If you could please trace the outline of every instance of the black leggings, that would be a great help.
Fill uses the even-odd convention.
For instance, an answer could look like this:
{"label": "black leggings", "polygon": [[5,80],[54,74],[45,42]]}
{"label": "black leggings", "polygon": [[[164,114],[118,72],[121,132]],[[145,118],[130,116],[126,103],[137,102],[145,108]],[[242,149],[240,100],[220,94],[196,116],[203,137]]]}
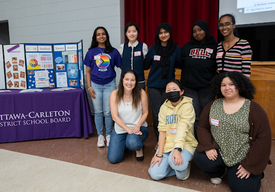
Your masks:
{"label": "black leggings", "polygon": [[248,179],[242,178],[244,179],[237,178],[236,172],[239,170],[237,169],[240,164],[235,165],[231,167],[226,166],[221,157],[221,156],[218,149],[217,151],[218,155],[218,158],[214,161],[209,160],[204,151],[201,153],[196,150],[194,154],[194,161],[198,167],[202,169],[205,173],[207,173],[210,178],[219,177],[223,176],[225,172],[225,168],[227,168],[227,173],[228,181],[230,189],[234,192],[257,192],[260,190],[261,184],[261,179],[263,178],[264,174],[262,173],[258,175],[253,175],[251,173]]}

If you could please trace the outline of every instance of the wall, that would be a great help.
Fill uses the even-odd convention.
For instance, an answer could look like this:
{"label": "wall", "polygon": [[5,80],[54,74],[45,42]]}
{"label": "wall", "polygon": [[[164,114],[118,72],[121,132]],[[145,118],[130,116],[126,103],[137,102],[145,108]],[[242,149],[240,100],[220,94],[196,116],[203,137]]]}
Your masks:
{"label": "wall", "polygon": [[[118,48],[122,41],[124,43],[124,0],[0,0],[0,21],[8,20],[9,25],[10,39],[10,44],[23,43],[56,43],[77,42],[83,38],[83,45],[84,55],[85,55],[91,43],[92,36],[94,29],[98,26],[104,26],[109,32],[111,44],[115,47]],[[120,69],[117,70],[119,77],[120,75]]]}

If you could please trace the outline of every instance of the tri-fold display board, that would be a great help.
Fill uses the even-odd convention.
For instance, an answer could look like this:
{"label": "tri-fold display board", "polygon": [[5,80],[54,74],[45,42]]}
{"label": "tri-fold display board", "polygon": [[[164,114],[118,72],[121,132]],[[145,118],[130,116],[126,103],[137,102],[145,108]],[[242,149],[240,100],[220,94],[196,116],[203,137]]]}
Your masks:
{"label": "tri-fold display board", "polygon": [[44,88],[67,87],[80,87],[84,90],[83,61],[82,63],[83,55],[82,40],[77,43],[49,44],[28,44],[6,45],[0,45],[0,89],[27,89]]}

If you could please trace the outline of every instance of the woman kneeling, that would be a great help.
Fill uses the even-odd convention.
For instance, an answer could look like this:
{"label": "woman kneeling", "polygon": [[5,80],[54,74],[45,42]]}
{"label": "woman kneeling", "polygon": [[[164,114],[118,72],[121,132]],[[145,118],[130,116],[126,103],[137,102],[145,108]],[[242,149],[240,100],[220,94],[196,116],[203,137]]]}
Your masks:
{"label": "woman kneeling", "polygon": [[142,143],[148,138],[148,126],[146,120],[148,113],[148,100],[147,95],[145,91],[139,87],[137,74],[132,70],[126,70],[122,75],[120,80],[118,89],[113,91],[110,98],[111,115],[115,123],[114,130],[112,131],[109,148],[108,149],[107,157],[110,163],[117,163],[121,162],[124,154],[125,146],[132,151],[136,151],[136,157],[137,161],[143,161],[144,158],[143,151],[144,144]]}
{"label": "woman kneeling", "polygon": [[159,180],[163,178],[175,175],[179,180],[185,180],[189,178],[190,172],[190,161],[192,160],[193,154],[197,145],[197,142],[194,136],[194,126],[195,116],[194,109],[192,103],[192,99],[188,97],[183,97],[184,90],[183,90],[182,86],[178,80],[171,80],[166,86],[166,96],[167,100],[163,104],[160,109],[159,116],[159,122],[158,126],[159,134],[159,146],[157,151],[154,157],[152,158],[149,170],[148,170],[151,177],[155,180]]}
{"label": "woman kneeling", "polygon": [[194,160],[197,165],[208,174],[213,184],[221,184],[223,175],[227,173],[228,181],[230,189],[234,192],[256,192],[260,190],[261,184],[261,180],[264,176],[263,172],[269,161],[271,146],[271,132],[268,118],[265,112],[261,106],[252,100],[255,92],[255,88],[249,79],[239,72],[226,72],[220,74],[213,79],[212,87],[217,95],[218,99],[209,103],[204,109],[200,117],[197,132],[199,143],[194,155]]}

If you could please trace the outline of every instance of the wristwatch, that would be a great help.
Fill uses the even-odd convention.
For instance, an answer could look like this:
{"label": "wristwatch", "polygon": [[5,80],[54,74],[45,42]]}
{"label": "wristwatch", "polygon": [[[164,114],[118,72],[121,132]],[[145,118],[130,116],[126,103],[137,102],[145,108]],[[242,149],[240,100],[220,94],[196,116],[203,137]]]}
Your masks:
{"label": "wristwatch", "polygon": [[183,150],[180,148],[174,148],[174,150],[178,150],[180,152]]}

